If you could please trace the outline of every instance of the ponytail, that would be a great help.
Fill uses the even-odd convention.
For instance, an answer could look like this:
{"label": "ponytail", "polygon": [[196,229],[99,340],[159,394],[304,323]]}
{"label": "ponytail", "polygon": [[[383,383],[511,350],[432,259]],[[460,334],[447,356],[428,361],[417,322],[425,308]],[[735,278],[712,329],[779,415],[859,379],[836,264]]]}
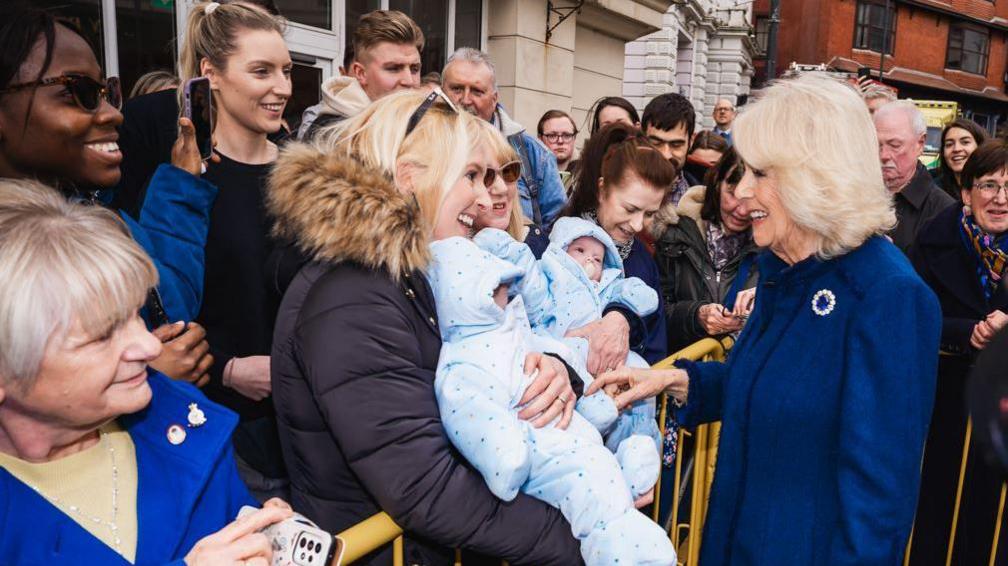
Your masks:
{"label": "ponytail", "polygon": [[188,17],[183,41],[178,63],[178,76],[180,80],[178,91],[178,97],[181,109],[183,100],[185,83],[190,79],[202,76],[200,65],[205,58],[217,69],[225,70],[228,57],[236,50],[237,39],[242,30],[254,30],[275,31],[283,36],[286,27],[285,20],[262,9],[246,3],[238,2],[228,3],[202,2],[194,6]]}

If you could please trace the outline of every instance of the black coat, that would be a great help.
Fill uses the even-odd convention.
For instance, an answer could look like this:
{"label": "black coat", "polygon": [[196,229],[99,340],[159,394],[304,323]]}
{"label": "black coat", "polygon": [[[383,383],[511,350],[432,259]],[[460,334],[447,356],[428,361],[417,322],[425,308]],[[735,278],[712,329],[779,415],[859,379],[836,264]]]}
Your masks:
{"label": "black coat", "polygon": [[738,286],[738,290],[754,287],[757,279],[757,271],[754,260],[757,249],[751,241],[719,271],[715,268],[708,252],[702,219],[699,214],[705,190],[704,186],[694,186],[684,195],[677,207],[668,203],[656,217],[653,230],[655,238],[655,259],[659,271],[667,324],[668,352],[675,352],[707,336],[707,332],[701,324],[697,315],[701,306],[711,303],[724,303],[744,262],[748,263],[749,269],[745,281]]}
{"label": "black coat", "polygon": [[[942,211],[920,231],[909,255],[916,270],[937,295],[942,309],[941,351],[935,404],[925,452],[920,495],[910,563],[915,566],[944,564],[960,469],[967,419],[965,407],[965,382],[977,353],[969,343],[974,326],[994,309],[1008,312],[1008,291],[1003,284],[989,302],[985,297],[977,273],[978,262],[961,237],[960,219],[961,205],[955,204]],[[996,469],[984,462],[982,451],[972,442],[969,453],[952,564],[987,564],[991,545],[1002,478]],[[997,564],[1008,564],[1008,544],[1002,543]],[[1003,522],[1002,533],[1008,529],[1008,522]]]}
{"label": "black coat", "polygon": [[[523,494],[507,504],[492,495],[479,472],[470,467],[449,443],[441,423],[434,391],[434,377],[441,345],[432,294],[421,271],[427,260],[427,243],[417,207],[398,193],[385,177],[365,170],[345,157],[322,154],[307,146],[295,143],[282,154],[274,173],[268,200],[281,236],[293,239],[313,261],[302,268],[288,287],[278,314],[272,356],[273,393],[285,457],[289,463],[293,506],[331,532],[338,532],[383,509],[408,533],[406,559],[409,564],[453,564],[452,546],[503,557],[513,564],[579,564],[580,547],[558,510]],[[389,564],[392,551],[385,549],[365,562],[373,564]]]}

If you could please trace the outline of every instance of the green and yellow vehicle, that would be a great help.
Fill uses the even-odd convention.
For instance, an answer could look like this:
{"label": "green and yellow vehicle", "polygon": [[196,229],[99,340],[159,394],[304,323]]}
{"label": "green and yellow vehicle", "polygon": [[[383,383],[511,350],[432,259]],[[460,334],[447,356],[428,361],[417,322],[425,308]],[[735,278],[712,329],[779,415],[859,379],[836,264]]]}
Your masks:
{"label": "green and yellow vehicle", "polygon": [[920,157],[920,161],[930,170],[938,167],[941,148],[941,133],[944,126],[958,117],[959,111],[958,102],[952,101],[912,100],[924,116],[927,128],[924,152]]}

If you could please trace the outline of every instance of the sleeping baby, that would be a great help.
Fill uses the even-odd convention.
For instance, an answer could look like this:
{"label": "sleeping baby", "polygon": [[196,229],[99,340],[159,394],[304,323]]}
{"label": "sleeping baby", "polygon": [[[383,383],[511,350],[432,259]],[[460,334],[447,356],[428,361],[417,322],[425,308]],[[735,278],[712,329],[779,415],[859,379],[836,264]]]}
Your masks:
{"label": "sleeping baby", "polygon": [[[579,218],[565,217],[557,220],[550,235],[550,243],[541,260],[537,261],[528,246],[515,240],[504,231],[485,228],[473,238],[478,246],[496,256],[522,268],[525,273],[512,285],[511,293],[522,295],[533,331],[562,341],[575,353],[582,364],[586,364],[589,343],[583,338],[565,336],[567,332],[599,320],[607,306],[617,304],[642,317],[650,314],[658,308],[658,294],[638,278],[624,276],[622,263],[614,243],[607,233],[595,223]],[[660,465],[658,456],[662,444],[655,413],[654,398],[639,401],[623,414],[618,414],[613,400],[602,391],[578,401],[577,409],[606,437],[605,444],[618,454],[620,443],[635,435],[646,435],[653,439],[655,446],[652,475],[657,480]],[[649,364],[632,350],[624,363],[629,367],[647,368]],[[587,385],[591,380],[591,375],[583,374]]]}
{"label": "sleeping baby", "polygon": [[[557,353],[580,373],[584,367],[562,342],[532,332],[521,295],[509,299],[509,285],[521,276],[523,270],[480,249],[465,238],[452,238],[431,243],[432,261],[427,273],[435,296],[443,342],[435,380],[435,390],[444,427],[451,442],[482,475],[491,491],[505,502],[513,499],[519,490],[557,507],[571,524],[573,533],[581,542],[582,555],[589,566],[619,564],[674,565],[676,552],[664,531],[634,508],[632,492],[642,492],[638,469],[622,469],[616,456],[603,445],[599,432],[577,412],[566,430],[558,430],[554,423],[538,429],[518,418],[518,402],[535,375],[524,375],[524,361],[529,352]],[[641,452],[646,457],[656,449],[648,437],[636,436],[619,447],[625,453]]]}

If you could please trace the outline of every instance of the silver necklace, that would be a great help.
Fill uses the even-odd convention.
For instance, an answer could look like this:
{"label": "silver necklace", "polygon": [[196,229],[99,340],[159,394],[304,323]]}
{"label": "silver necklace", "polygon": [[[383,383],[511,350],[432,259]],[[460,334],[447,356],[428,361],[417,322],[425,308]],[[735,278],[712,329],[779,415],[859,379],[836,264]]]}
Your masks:
{"label": "silver necklace", "polygon": [[[99,431],[100,437],[100,443],[104,444],[111,460],[112,468],[112,520],[110,521],[84,512],[77,505],[66,505],[67,510],[96,525],[107,527],[112,534],[115,551],[120,553],[121,541],[117,526],[118,512],[118,470],[115,457],[115,450],[104,432]],[[31,484],[26,484],[32,489],[55,506],[60,507],[64,503],[60,498],[47,496],[37,487]]]}

